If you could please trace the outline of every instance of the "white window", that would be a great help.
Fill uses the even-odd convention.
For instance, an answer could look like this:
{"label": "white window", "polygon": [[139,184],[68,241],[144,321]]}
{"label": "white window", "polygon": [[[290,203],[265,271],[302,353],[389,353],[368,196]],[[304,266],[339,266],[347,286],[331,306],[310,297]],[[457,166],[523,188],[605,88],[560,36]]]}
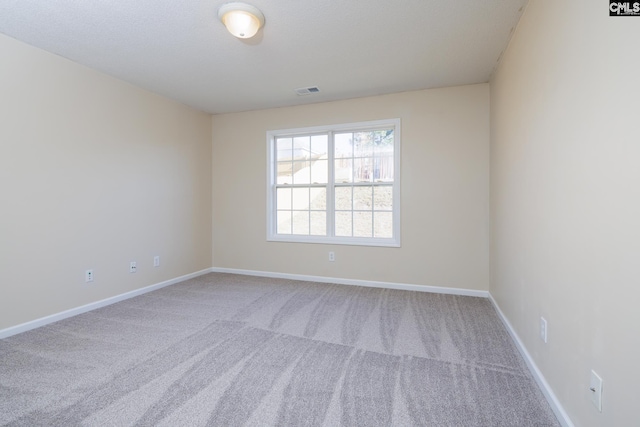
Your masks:
{"label": "white window", "polygon": [[268,154],[267,240],[274,241],[382,246],[400,246],[400,169],[400,119],[329,126],[271,131],[267,132]]}

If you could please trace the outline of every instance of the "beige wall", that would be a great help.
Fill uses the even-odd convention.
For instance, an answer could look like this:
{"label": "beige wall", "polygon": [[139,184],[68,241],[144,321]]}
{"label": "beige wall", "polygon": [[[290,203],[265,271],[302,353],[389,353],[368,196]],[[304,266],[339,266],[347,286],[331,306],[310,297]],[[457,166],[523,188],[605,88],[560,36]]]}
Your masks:
{"label": "beige wall", "polygon": [[[491,293],[509,319],[573,421],[580,426],[640,426],[640,376],[637,365],[640,348],[640,142],[638,126],[640,107],[640,57],[637,46],[640,36],[640,18],[609,18],[605,2],[531,0],[491,83],[491,187],[492,233]],[[595,369],[604,380],[603,412],[599,414],[589,400],[589,370]],[[544,344],[537,335],[540,315],[548,320],[548,344]]]}
{"label": "beige wall", "polygon": [[[478,85],[412,92],[303,106],[213,116],[213,234],[214,246],[213,265],[217,267],[436,286],[488,290],[489,85]],[[402,121],[401,164],[401,209],[402,248],[393,248],[266,242],[266,132],[270,130],[374,120],[399,117]],[[336,262],[328,262],[328,251],[335,251]]]}
{"label": "beige wall", "polygon": [[[211,115],[201,113],[4,36],[0,35],[0,329],[211,267]],[[84,270],[94,268],[95,282],[85,285]],[[129,260],[138,261],[138,273],[128,274]],[[161,255],[161,267],[153,269],[153,255]]]}

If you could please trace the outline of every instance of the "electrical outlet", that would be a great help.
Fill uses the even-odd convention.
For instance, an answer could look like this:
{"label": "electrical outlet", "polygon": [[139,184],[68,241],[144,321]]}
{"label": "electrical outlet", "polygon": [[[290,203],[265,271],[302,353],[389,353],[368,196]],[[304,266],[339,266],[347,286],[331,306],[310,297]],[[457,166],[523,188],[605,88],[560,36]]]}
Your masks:
{"label": "electrical outlet", "polygon": [[158,267],[160,264],[160,256],[155,256],[153,259],[153,265],[154,267]]}
{"label": "electrical outlet", "polygon": [[93,270],[91,269],[85,271],[85,282],[93,282],[94,278]]}
{"label": "electrical outlet", "polygon": [[331,251],[329,253],[329,260],[330,262],[334,262],[335,260],[335,252]]}
{"label": "electrical outlet", "polygon": [[595,405],[599,412],[602,412],[602,380],[600,376],[596,372],[592,370],[591,372],[590,387],[591,399],[594,405]]}
{"label": "electrical outlet", "polygon": [[131,261],[133,262],[130,262],[130,273],[136,273],[137,271],[137,265],[135,261]]}
{"label": "electrical outlet", "polygon": [[544,341],[542,342],[547,343],[547,333],[548,327],[546,319],[544,317],[540,317],[540,338]]}

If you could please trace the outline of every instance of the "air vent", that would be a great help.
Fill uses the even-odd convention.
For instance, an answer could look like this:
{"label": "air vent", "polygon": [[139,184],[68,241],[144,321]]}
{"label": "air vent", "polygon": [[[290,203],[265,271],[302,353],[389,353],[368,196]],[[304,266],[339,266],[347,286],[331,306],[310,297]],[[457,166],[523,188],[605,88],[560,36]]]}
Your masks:
{"label": "air vent", "polygon": [[294,89],[296,93],[300,96],[302,96],[316,93],[320,92],[319,88],[315,86],[313,87],[307,87]]}

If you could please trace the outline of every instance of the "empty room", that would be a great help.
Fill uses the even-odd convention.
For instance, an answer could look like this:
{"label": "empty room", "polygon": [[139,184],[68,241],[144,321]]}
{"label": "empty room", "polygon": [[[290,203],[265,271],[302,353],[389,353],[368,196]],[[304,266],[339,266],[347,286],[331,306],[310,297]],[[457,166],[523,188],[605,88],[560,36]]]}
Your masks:
{"label": "empty room", "polygon": [[640,108],[640,1],[550,0],[321,0],[228,2],[224,0],[84,1],[8,0],[0,2],[0,426],[640,426],[640,371],[634,368],[640,351],[640,141],[637,125]]}

